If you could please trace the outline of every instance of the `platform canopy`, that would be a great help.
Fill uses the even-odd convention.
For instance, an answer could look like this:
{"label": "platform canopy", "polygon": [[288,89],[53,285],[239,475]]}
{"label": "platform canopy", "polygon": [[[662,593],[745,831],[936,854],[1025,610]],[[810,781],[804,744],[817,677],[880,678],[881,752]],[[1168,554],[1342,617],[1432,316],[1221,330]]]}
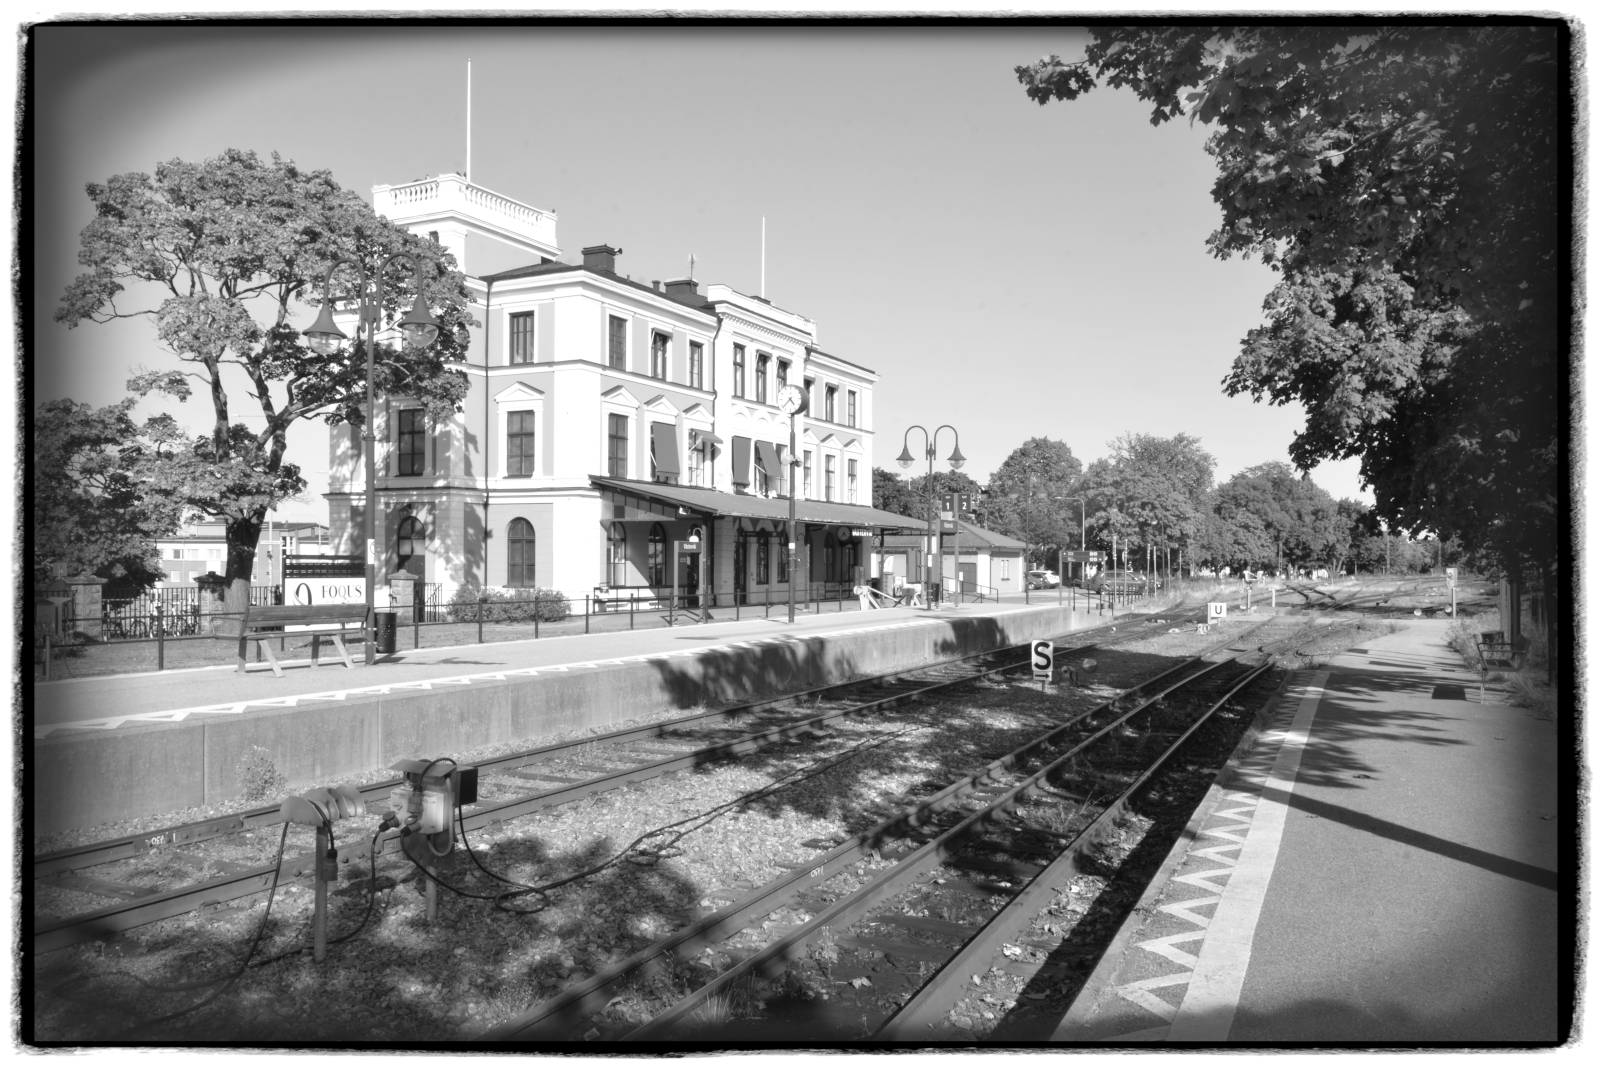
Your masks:
{"label": "platform canopy", "polygon": [[[675,509],[683,509],[697,517],[727,517],[778,520],[788,520],[789,500],[785,497],[763,497],[688,486],[595,476],[591,476],[592,484],[603,490],[646,500]],[[890,530],[914,530],[927,524],[912,518],[863,505],[802,499],[796,501],[796,517],[800,522]]]}

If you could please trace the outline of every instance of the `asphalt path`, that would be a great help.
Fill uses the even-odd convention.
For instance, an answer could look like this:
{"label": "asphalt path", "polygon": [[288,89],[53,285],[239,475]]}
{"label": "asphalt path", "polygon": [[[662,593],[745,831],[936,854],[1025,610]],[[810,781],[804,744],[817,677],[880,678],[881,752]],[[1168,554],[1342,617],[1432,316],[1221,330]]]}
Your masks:
{"label": "asphalt path", "polygon": [[1561,951],[1558,941],[1558,811],[1556,723],[1533,711],[1504,704],[1492,684],[1481,700],[1476,676],[1445,643],[1448,621],[1418,621],[1331,659],[1322,670],[1299,672],[1258,742],[1199,811],[1163,871],[1053,1036],[1060,1041],[1292,1045],[1535,1044],[1557,1040]]}

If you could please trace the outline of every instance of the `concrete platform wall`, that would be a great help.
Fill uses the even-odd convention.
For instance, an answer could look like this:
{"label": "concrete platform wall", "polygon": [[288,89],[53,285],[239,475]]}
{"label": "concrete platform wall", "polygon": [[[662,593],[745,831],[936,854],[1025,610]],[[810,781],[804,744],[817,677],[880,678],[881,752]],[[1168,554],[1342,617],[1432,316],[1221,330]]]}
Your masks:
{"label": "concrete platform wall", "polygon": [[525,741],[531,745],[558,732],[606,726],[662,709],[728,704],[900,670],[1063,633],[1071,627],[1069,609],[1047,605],[1001,616],[967,616],[873,633],[829,635],[723,651],[448,688],[350,698],[348,702],[252,710],[237,716],[198,715],[182,722],[49,735],[33,743],[31,795],[24,799],[35,834],[43,834],[223,802],[242,791],[234,769],[241,755],[255,745],[266,749],[294,788],[325,784],[384,767],[399,759],[453,755],[491,744]]}

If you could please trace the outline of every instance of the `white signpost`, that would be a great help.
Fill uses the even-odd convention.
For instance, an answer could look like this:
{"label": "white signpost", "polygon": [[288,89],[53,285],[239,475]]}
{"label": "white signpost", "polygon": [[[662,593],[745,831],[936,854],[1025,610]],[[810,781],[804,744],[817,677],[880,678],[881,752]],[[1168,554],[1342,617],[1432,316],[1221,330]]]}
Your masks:
{"label": "white signpost", "polygon": [[1041,681],[1041,690],[1053,675],[1053,643],[1045,640],[1036,640],[1031,643],[1031,663],[1033,676]]}
{"label": "white signpost", "polygon": [[1450,590],[1451,600],[1450,613],[1453,619],[1456,615],[1457,604],[1456,595],[1458,576],[1458,568],[1454,567],[1447,567],[1445,570],[1445,579]]}

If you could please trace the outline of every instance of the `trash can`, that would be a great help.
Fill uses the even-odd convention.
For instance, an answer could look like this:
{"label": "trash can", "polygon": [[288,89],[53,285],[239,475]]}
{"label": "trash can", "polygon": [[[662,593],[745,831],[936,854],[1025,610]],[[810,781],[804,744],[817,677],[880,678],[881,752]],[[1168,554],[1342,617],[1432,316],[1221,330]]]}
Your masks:
{"label": "trash can", "polygon": [[397,646],[397,631],[398,613],[393,611],[378,611],[374,613],[376,634],[376,654],[381,655],[395,654]]}

